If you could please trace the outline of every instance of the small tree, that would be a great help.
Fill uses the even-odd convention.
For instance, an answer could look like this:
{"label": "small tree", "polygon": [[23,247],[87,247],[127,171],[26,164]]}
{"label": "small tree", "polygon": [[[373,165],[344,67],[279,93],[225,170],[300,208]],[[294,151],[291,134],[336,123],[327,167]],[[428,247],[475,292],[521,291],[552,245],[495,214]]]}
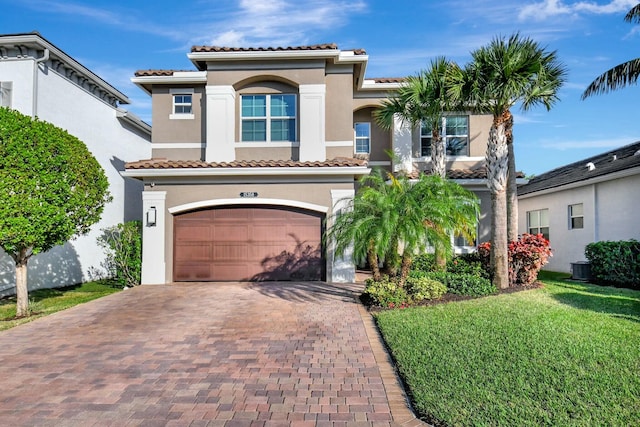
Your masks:
{"label": "small tree", "polygon": [[99,220],[105,204],[111,200],[108,190],[108,182],[103,169],[81,141],[64,130],[46,122],[26,116],[16,111],[0,107],[0,247],[12,257],[16,266],[16,292],[17,300],[16,313],[18,317],[28,315],[27,263],[31,256],[48,250],[90,230],[90,226]]}
{"label": "small tree", "polygon": [[106,255],[105,266],[111,277],[119,284],[126,287],[131,287],[139,285],[141,280],[142,250],[142,223],[139,221],[131,221],[119,224],[103,229],[103,233],[98,239],[98,245],[105,249]]}

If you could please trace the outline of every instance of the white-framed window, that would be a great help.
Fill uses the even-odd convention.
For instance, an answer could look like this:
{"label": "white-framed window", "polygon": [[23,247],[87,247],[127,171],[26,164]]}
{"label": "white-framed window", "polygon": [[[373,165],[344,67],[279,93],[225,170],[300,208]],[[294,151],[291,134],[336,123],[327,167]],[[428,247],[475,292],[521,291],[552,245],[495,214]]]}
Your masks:
{"label": "white-framed window", "polygon": [[[440,133],[445,143],[446,151],[446,155],[453,156],[469,156],[469,119],[467,115],[447,115],[442,117]],[[421,156],[431,156],[432,129],[429,123],[423,122],[420,127],[421,133]]]}
{"label": "white-framed window", "polygon": [[0,107],[12,107],[12,82],[2,81],[4,82],[0,82]]}
{"label": "white-framed window", "polygon": [[171,119],[194,119],[193,106],[194,90],[191,88],[182,88],[180,89],[170,89],[170,93],[172,97],[172,112],[170,116]]}
{"label": "white-framed window", "polygon": [[580,229],[584,228],[584,221],[583,204],[581,203],[579,204],[573,204],[568,206],[568,217],[569,229]]}
{"label": "white-framed window", "polygon": [[293,94],[259,94],[255,95],[241,95],[241,141],[246,142],[295,142],[297,138],[297,96]]}
{"label": "white-framed window", "polygon": [[368,122],[358,122],[354,124],[355,144],[355,154],[370,154],[371,130],[371,124]]}
{"label": "white-framed window", "polygon": [[549,209],[541,209],[539,210],[527,211],[527,229],[528,233],[533,234],[542,234],[549,241]]}

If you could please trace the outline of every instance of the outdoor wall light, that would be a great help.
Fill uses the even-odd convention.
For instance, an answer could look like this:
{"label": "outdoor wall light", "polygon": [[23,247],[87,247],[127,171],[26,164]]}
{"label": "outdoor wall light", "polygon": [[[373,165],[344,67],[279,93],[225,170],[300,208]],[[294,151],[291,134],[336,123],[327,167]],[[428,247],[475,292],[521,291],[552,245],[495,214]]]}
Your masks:
{"label": "outdoor wall light", "polygon": [[147,222],[147,226],[151,227],[156,226],[157,215],[156,208],[156,207],[150,207],[146,215]]}

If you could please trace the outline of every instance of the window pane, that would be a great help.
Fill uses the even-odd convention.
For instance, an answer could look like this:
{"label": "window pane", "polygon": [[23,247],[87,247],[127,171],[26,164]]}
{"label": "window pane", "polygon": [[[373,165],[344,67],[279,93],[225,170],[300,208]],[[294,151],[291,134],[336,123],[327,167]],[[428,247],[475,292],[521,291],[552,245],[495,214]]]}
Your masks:
{"label": "window pane", "polygon": [[266,141],[266,120],[242,120],[242,141]]}
{"label": "window pane", "polygon": [[292,117],[296,115],[295,100],[295,95],[271,95],[271,103],[270,112],[273,117]]}
{"label": "window pane", "polygon": [[295,141],[295,119],[275,119],[271,121],[271,141]]}
{"label": "window pane", "polygon": [[571,216],[582,216],[583,214],[583,204],[576,204],[574,205],[570,205],[570,212]]}
{"label": "window pane", "polygon": [[266,117],[266,95],[247,95],[242,97],[242,117]]}
{"label": "window pane", "polygon": [[549,227],[542,227],[539,229],[539,233],[543,235],[546,238],[544,239],[550,240],[549,231]]}
{"label": "window pane", "polygon": [[540,225],[539,220],[539,211],[529,211],[528,213],[527,211],[528,224],[529,228],[534,228],[539,226]]}
{"label": "window pane", "polygon": [[356,141],[356,153],[369,153],[369,138],[357,138]]}
{"label": "window pane", "polygon": [[548,227],[549,225],[549,211],[548,209],[544,209],[539,211],[540,213],[540,226]]}
{"label": "window pane", "polygon": [[424,136],[429,136],[429,138],[432,134],[432,129],[429,123],[423,122],[421,124],[421,134],[424,138]]}
{"label": "window pane", "polygon": [[447,137],[446,152],[447,155],[457,156],[462,155],[467,155],[467,148],[468,144],[467,143],[468,139],[465,137]]}
{"label": "window pane", "polygon": [[467,116],[446,116],[446,135],[454,136],[455,135],[468,135],[468,120]]}
{"label": "window pane", "polygon": [[583,217],[576,217],[571,219],[571,228],[574,229],[579,229],[583,228]]}
{"label": "window pane", "polygon": [[366,123],[356,123],[355,126],[356,137],[369,137],[370,135],[370,124],[365,122]]}
{"label": "window pane", "polygon": [[431,155],[431,144],[432,138],[430,137],[424,137],[422,138],[421,139],[421,156],[423,156],[427,157]]}

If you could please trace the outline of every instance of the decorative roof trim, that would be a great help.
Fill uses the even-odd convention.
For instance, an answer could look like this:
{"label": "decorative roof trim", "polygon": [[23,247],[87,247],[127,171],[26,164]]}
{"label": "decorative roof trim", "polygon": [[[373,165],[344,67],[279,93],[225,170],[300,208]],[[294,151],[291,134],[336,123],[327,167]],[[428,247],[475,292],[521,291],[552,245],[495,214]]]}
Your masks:
{"label": "decorative roof trim", "polygon": [[22,45],[33,46],[37,48],[49,50],[51,57],[51,61],[58,61],[58,67],[63,66],[70,71],[64,73],[68,76],[72,74],[78,75],[90,81],[107,94],[114,98],[122,104],[130,104],[129,98],[113,86],[74,59],[59,48],[50,42],[37,32],[27,33],[8,34],[0,35],[0,45]]}

